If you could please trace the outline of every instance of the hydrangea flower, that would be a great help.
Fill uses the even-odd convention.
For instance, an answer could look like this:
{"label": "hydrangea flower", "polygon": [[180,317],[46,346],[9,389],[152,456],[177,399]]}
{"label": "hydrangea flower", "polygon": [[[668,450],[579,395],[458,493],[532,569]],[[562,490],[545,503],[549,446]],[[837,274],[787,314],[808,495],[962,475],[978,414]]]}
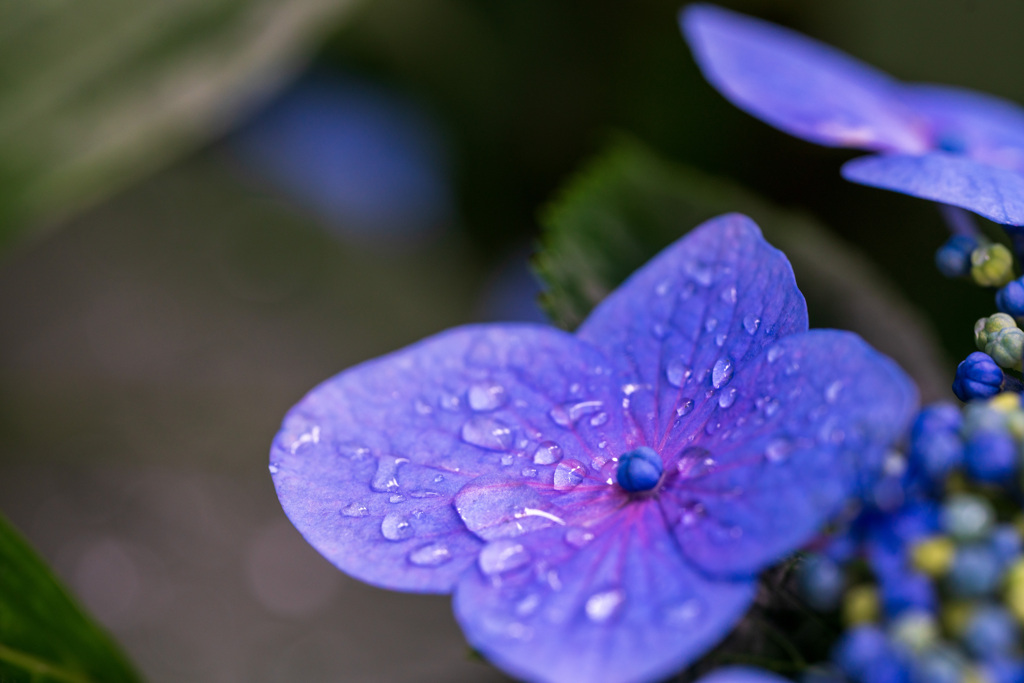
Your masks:
{"label": "hydrangea flower", "polygon": [[822,145],[865,149],[879,154],[851,160],[842,167],[842,175],[851,181],[896,191],[966,209],[1003,224],[1024,226],[1024,110],[1012,103],[961,88],[903,83],[835,49],[785,28],[716,7],[698,4],[687,7],[680,15],[681,27],[707,80],[738,107],[788,133]]}
{"label": "hydrangea flower", "polygon": [[575,334],[533,323],[461,326],[343,372],[316,388],[288,413],[272,447],[271,473],[285,512],[308,541],[338,568],[363,581],[394,590],[454,594],[454,612],[470,643],[498,666],[523,679],[554,682],[655,680],[686,665],[726,635],[753,599],[758,572],[808,541],[858,487],[877,475],[887,446],[902,432],[916,408],[916,390],[902,370],[850,332],[808,329],[806,307],[786,258],[766,242],[751,219],[733,213],[708,221],[662,252],[601,303]]}

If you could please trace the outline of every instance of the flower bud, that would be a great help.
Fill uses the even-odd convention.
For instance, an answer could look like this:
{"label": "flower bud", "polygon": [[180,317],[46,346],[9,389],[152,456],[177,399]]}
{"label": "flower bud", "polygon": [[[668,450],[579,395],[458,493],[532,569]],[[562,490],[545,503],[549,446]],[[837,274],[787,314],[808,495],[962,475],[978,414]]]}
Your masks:
{"label": "flower bud", "polygon": [[1004,245],[997,243],[992,243],[977,247],[971,254],[971,277],[978,285],[998,287],[1009,283],[1013,278],[1013,258],[1011,252]]}
{"label": "flower bud", "polygon": [[971,254],[979,245],[975,238],[964,235],[953,235],[936,251],[935,258],[936,266],[942,274],[949,278],[962,277],[969,275],[971,271]]}
{"label": "flower bud", "polygon": [[1017,326],[1012,316],[1005,313],[997,313],[991,316],[982,318],[975,323],[974,330],[976,345],[980,351],[984,351],[990,337],[1000,330]]}
{"label": "flower bud", "polygon": [[989,336],[985,351],[997,364],[1004,368],[1021,368],[1021,362],[1024,355],[1024,330],[1014,327],[1000,330]]}
{"label": "flower bud", "polygon": [[1020,317],[1024,316],[1024,278],[1019,278],[1012,281],[1000,289],[997,293],[995,299],[998,310],[1015,317]]}
{"label": "flower bud", "polygon": [[987,398],[994,395],[1000,391],[1004,376],[1003,371],[990,356],[981,352],[974,352],[958,365],[953,386],[954,393],[961,400],[966,402],[978,398]]}

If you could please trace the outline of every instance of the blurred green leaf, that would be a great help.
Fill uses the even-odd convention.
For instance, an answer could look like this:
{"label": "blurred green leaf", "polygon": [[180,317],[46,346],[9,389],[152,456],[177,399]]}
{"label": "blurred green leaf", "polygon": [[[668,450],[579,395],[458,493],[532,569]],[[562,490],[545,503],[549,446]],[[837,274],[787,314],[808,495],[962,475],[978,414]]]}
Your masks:
{"label": "blurred green leaf", "polygon": [[225,130],[236,114],[275,86],[296,67],[355,0],[184,0],[142,3],[118,0],[78,3],[42,0],[0,3],[0,243],[6,243],[28,227],[52,221],[98,199]]}
{"label": "blurred green leaf", "polygon": [[106,633],[89,619],[68,595],[44,563],[4,518],[0,515],[0,682],[31,681],[35,683],[113,683],[139,681],[139,677]]}
{"label": "blurred green leaf", "polygon": [[767,239],[787,254],[808,304],[812,326],[851,329],[901,364],[917,381],[925,399],[948,397],[951,372],[928,324],[865,256],[807,215],[777,208],[735,184],[662,159],[635,140],[618,140],[570,181],[563,194],[542,213],[545,234],[534,266],[548,287],[543,303],[556,322],[570,330],[580,323],[600,300],[657,252],[695,226],[712,217],[734,211],[749,215],[760,225]]}

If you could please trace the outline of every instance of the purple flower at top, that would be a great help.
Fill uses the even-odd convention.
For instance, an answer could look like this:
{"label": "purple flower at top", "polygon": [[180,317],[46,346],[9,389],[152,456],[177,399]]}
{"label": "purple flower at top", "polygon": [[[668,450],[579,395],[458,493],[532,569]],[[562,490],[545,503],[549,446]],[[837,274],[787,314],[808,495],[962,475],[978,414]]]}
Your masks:
{"label": "purple flower at top", "polygon": [[706,78],[735,105],[785,132],[824,145],[869,150],[878,154],[848,161],[842,168],[843,176],[849,180],[968,209],[994,221],[1010,225],[1024,225],[1024,109],[998,98],[954,87],[903,83],[831,47],[785,28],[710,5],[696,4],[685,8],[680,16],[681,27]]}
{"label": "purple flower at top", "polygon": [[808,329],[806,307],[786,258],[766,242],[751,219],[732,213],[709,221],[663,251],[602,302],[575,334],[533,323],[461,326],[343,372],[317,387],[289,412],[272,446],[270,470],[284,510],[305,538],[331,562],[354,577],[387,589],[454,594],[454,611],[470,643],[500,668],[528,681],[654,681],[692,662],[728,633],[754,597],[758,572],[809,541],[852,493],[876,479],[887,447],[906,427],[916,407],[916,390],[903,371],[852,333]]}

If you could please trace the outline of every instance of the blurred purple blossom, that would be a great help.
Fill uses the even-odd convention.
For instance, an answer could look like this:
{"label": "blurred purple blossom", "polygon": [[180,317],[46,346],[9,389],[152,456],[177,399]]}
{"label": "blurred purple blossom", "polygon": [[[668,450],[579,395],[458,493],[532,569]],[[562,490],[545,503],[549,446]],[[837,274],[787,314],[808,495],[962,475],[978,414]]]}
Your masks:
{"label": "blurred purple blossom", "polygon": [[249,170],[271,182],[303,206],[318,214],[333,230],[343,236],[394,243],[431,236],[453,220],[454,203],[443,139],[435,123],[416,103],[380,85],[334,74],[320,73],[298,81],[234,134],[230,141],[235,154]]}
{"label": "blurred purple blossom", "polygon": [[967,209],[999,223],[1024,226],[1024,110],[1013,103],[969,90],[945,86],[903,83],[831,47],[783,27],[709,5],[689,5],[680,15],[681,27],[707,80],[738,107],[788,133],[824,145],[869,150],[879,154],[850,160],[841,168],[844,178]]}
{"label": "blurred purple blossom", "polygon": [[543,325],[509,323],[458,327],[344,372],[317,387],[290,411],[272,446],[270,470],[285,512],[308,541],[338,568],[368,583],[396,590],[454,594],[454,611],[470,643],[498,666],[527,681],[619,681],[657,680],[693,661],[728,633],[753,600],[758,572],[809,541],[854,492],[876,479],[887,447],[904,430],[916,406],[916,391],[903,371],[851,333],[808,329],[806,307],[787,261],[745,216],[730,214],[707,222],[663,251],[602,302],[574,335]]}

